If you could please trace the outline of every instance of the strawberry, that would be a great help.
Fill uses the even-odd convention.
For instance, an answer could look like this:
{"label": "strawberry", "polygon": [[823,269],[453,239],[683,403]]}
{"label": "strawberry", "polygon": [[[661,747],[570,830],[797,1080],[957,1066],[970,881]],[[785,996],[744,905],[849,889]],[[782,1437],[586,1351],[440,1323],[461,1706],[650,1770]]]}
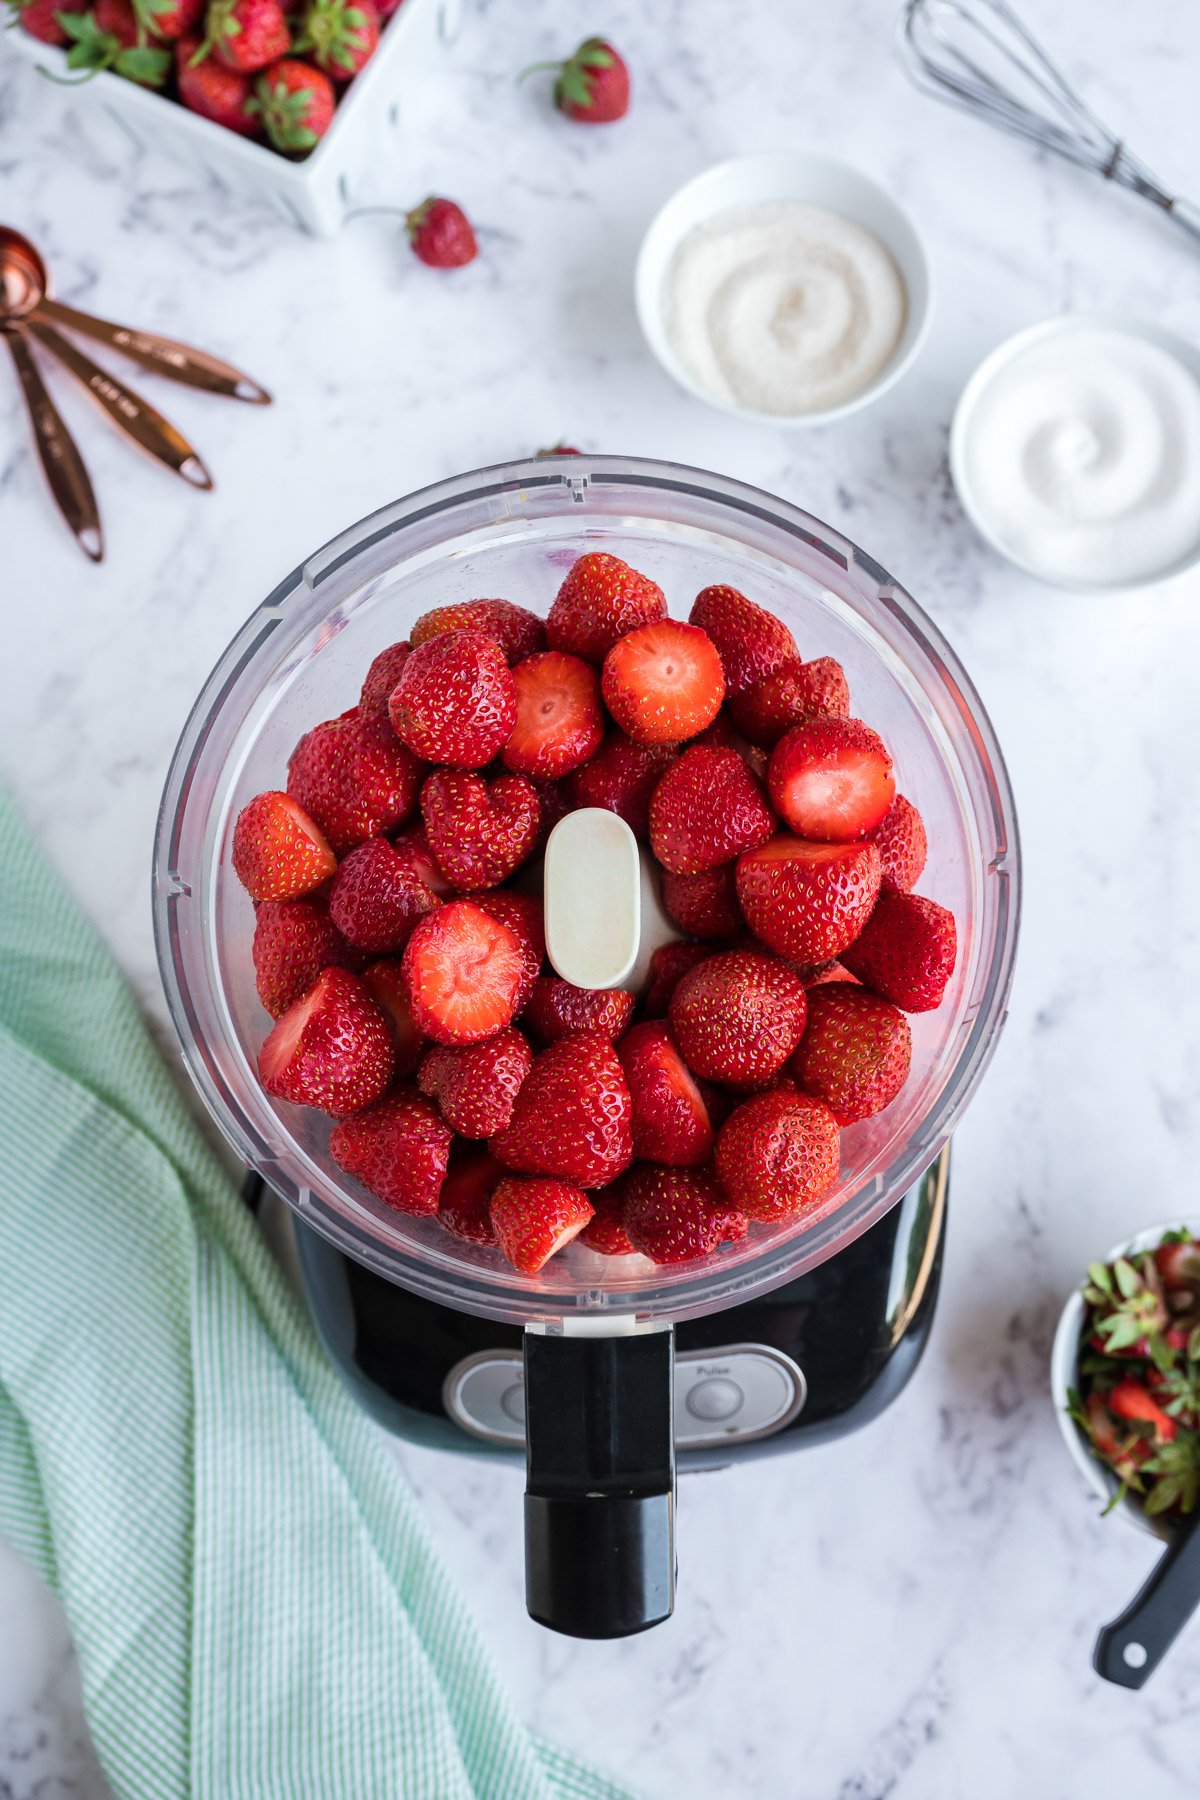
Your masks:
{"label": "strawberry", "polygon": [[699,874],[733,860],[743,851],[764,843],[773,833],[776,825],[763,791],[735,750],[693,745],[665,772],[651,800],[649,819],[651,848],[662,866],[676,875]]}
{"label": "strawberry", "polygon": [[146,33],[128,0],[97,0],[91,10],[83,12],[59,10],[55,17],[70,44],[66,56],[67,68],[81,73],[83,79],[108,69],[127,79],[145,87],[158,88],[164,85],[171,68],[171,53],[163,47],[146,43]]}
{"label": "strawberry", "polygon": [[671,746],[638,744],[618,731],[608,731],[594,756],[572,775],[569,788],[570,796],[575,807],[598,807],[615,812],[640,836],[648,833],[650,801],[655,788],[676,754]]}
{"label": "strawberry", "polygon": [[504,599],[478,599],[435,607],[420,617],[412,629],[411,641],[414,648],[433,637],[453,631],[466,631],[482,633],[494,639],[500,646],[510,667],[545,650],[545,625],[537,615],[523,607]]}
{"label": "strawberry", "polygon": [[402,671],[389,705],[391,721],[397,734],[415,754],[429,760],[468,769],[484,767],[502,750],[516,720],[516,691],[503,650],[493,638],[480,631],[454,631],[432,637],[415,648]]}
{"label": "strawberry", "polygon": [[794,969],[803,981],[807,990],[829,983],[836,983],[858,985],[857,979],[837,959],[817,964],[793,964]]}
{"label": "strawberry", "polygon": [[773,749],[767,774],[771,800],[786,824],[799,835],[817,841],[846,842],[863,837],[881,823],[896,797],[892,760],[880,736],[860,720],[820,716],[790,730]]}
{"label": "strawberry", "polygon": [[671,997],[683,976],[711,955],[711,949],[705,944],[674,942],[659,947],[652,955],[650,961],[650,976],[643,1003],[643,1014],[649,1019],[666,1017]]}
{"label": "strawberry", "polygon": [[206,10],[206,0],[133,0],[135,16],[143,24],[150,35],[163,42],[175,42],[193,33]]}
{"label": "strawberry", "polygon": [[398,1212],[415,1216],[431,1216],[438,1211],[440,1194],[448,1164],[453,1135],[429,1100],[409,1089],[388,1096],[338,1125],[330,1136],[330,1153],[337,1165]]}
{"label": "strawberry", "polygon": [[359,703],[359,710],[362,715],[387,718],[389,701],[412,649],[411,643],[406,640],[389,645],[373,659],[363,683]]}
{"label": "strawberry", "polygon": [[440,1223],[455,1237],[483,1246],[495,1246],[497,1239],[489,1208],[496,1184],[508,1174],[503,1165],[477,1145],[457,1142],[452,1145],[448,1170],[440,1192],[438,1214]]}
{"label": "strawberry", "polygon": [[524,777],[507,773],[489,781],[474,772],[439,769],[426,780],[421,792],[421,808],[429,843],[446,878],[458,891],[496,886],[510,876],[532,854],[537,841],[541,812],[537,793]]}
{"label": "strawberry", "polygon": [[660,1265],[691,1261],[712,1254],[723,1242],[736,1241],[747,1234],[746,1214],[731,1203],[709,1170],[669,1168],[646,1162],[633,1168],[623,1181],[624,1226],[634,1249]]}
{"label": "strawberry", "polygon": [[265,1009],[276,1019],[312,988],[325,967],[357,967],[358,957],[322,907],[306,899],[262,902],[256,909],[252,954],[258,995]]}
{"label": "strawberry", "polygon": [[535,452],[535,457],[540,459],[561,456],[576,456],[584,454],[580,449],[568,445],[564,442],[560,441],[553,445],[541,448]]}
{"label": "strawberry", "polygon": [[692,624],[704,630],[716,647],[723,668],[726,688],[732,700],[783,665],[798,658],[798,650],[792,633],[780,619],[730,586],[711,586],[699,593],[688,616]]}
{"label": "strawberry", "polygon": [[905,1015],[887,1001],[854,983],[837,982],[808,989],[808,1016],[804,1035],[789,1067],[801,1089],[826,1103],[841,1126],[877,1114],[895,1098],[906,1081],[911,1061],[911,1031]]}
{"label": "strawberry", "polygon": [[805,1023],[807,1002],[803,983],[781,960],[756,951],[730,951],[711,956],[683,977],[671,998],[668,1015],[671,1035],[692,1072],[706,1079],[741,1084],[763,1083],[779,1072],[801,1038]]}
{"label": "strawberry", "polygon": [[360,980],[345,969],[326,968],[308,993],[285,1012],[261,1047],[258,1072],[264,1088],[273,1097],[343,1116],[368,1106],[381,1097],[393,1076],[394,1054],[385,1017]]}
{"label": "strawberry", "polygon": [[880,855],[873,844],[818,845],[780,833],[761,847],[747,852],[738,860],[736,876],[738,899],[745,919],[756,936],[779,955],[812,965],[842,955],[867,921],[880,887]]}
{"label": "strawberry", "polygon": [[798,657],[783,663],[760,680],[731,699],[730,711],[741,732],[754,744],[770,750],[789,729],[820,714],[844,717],[849,715],[849,689],[843,669],[835,659],[823,657],[807,663]]}
{"label": "strawberry", "polygon": [[268,138],[275,149],[285,154],[308,154],[331,127],[336,103],[336,94],[330,81],[322,72],[299,60],[286,57],[269,65],[257,79],[250,107],[260,115]]}
{"label": "strawberry", "polygon": [[641,743],[675,743],[695,735],[715,719],[725,693],[720,659],[709,637],[694,626],[668,619],[630,631],[615,644],[605,657],[602,674],[602,696],[617,725],[630,737]]}
{"label": "strawberry", "polygon": [[374,53],[379,42],[380,18],[372,0],[310,0],[301,17],[300,30],[293,47],[297,54],[305,54],[334,81],[347,82],[360,72]]}
{"label": "strawberry", "polygon": [[70,42],[67,32],[59,21],[58,13],[65,9],[61,0],[9,0],[15,21],[30,36],[48,45],[61,46]]}
{"label": "strawberry", "polygon": [[399,957],[382,959],[367,966],[361,973],[362,982],[384,1014],[392,1037],[395,1060],[395,1075],[403,1077],[415,1074],[428,1042],[416,1026],[408,991],[403,976],[402,961]]}
{"label": "strawberry", "polygon": [[437,898],[418,877],[407,860],[383,838],[371,838],[351,851],[339,866],[329,893],[330,917],[350,944],[372,955],[401,951],[418,920],[439,904]]}
{"label": "strawberry", "polygon": [[543,849],[552,829],[567,812],[573,810],[566,779],[562,781],[534,780],[530,782],[537,795],[539,808],[539,820],[535,848],[539,850]]}
{"label": "strawberry", "polygon": [[491,1216],[499,1246],[509,1262],[523,1274],[536,1274],[548,1260],[580,1233],[594,1214],[590,1200],[576,1188],[554,1179],[519,1179],[509,1176],[499,1182],[492,1195]]}
{"label": "strawberry", "polygon": [[619,1180],[615,1185],[592,1192],[590,1198],[594,1208],[594,1215],[579,1235],[580,1244],[601,1255],[616,1256],[635,1254],[634,1247],[624,1226],[624,1209],[622,1185]]}
{"label": "strawberry", "polygon": [[1110,1413],[1119,1419],[1142,1422],[1151,1425],[1154,1441],[1158,1444],[1170,1443],[1175,1437],[1178,1429],[1176,1421],[1158,1404],[1141,1381],[1133,1377],[1124,1377],[1104,1397]]}
{"label": "strawberry", "polygon": [[598,1034],[580,1034],[551,1045],[537,1056],[519,1094],[509,1126],[491,1140],[490,1149],[503,1163],[522,1172],[548,1175],[584,1187],[605,1185],[622,1172],[632,1158],[632,1104],[622,1069],[611,1042]]}
{"label": "strawberry", "polygon": [[408,826],[392,840],[393,849],[402,856],[412,871],[427,888],[439,898],[446,898],[455,892],[436,861],[423,824],[415,823]]}
{"label": "strawberry", "polygon": [[1189,1291],[1200,1298],[1200,1245],[1188,1238],[1184,1238],[1162,1243],[1154,1253],[1154,1260],[1164,1287],[1169,1292]]}
{"label": "strawberry", "polygon": [[464,1138],[486,1139],[508,1126],[517,1094],[534,1060],[528,1042],[516,1028],[506,1027],[487,1039],[462,1047],[435,1045],[425,1054],[417,1080],[422,1092],[436,1100],[448,1125]]}
{"label": "strawberry", "polygon": [[667,618],[666,598],[659,586],[616,556],[602,552],[588,552],[575,562],[561,585],[545,624],[548,648],[580,657],[599,666],[618,639],[636,628]]}
{"label": "strawberry", "polygon": [[542,901],[536,897],[507,890],[491,890],[472,894],[468,897],[475,905],[507,927],[517,940],[521,951],[521,977],[516,1006],[516,1013],[523,1012],[545,959],[546,952]]}
{"label": "strawberry", "polygon": [[247,74],[262,70],[288,53],[291,40],[283,8],[278,0],[207,0],[204,42],[196,57],[199,61],[212,52],[220,63],[234,72]]}
{"label": "strawberry", "polygon": [[704,1097],[675,1046],[666,1025],[651,1021],[634,1026],[624,1037],[618,1052],[632,1100],[633,1151],[636,1158],[673,1166],[695,1166],[709,1161],[715,1137]]}
{"label": "strawberry", "polygon": [[717,1139],[715,1163],[717,1175],[728,1192],[735,1195],[749,1218],[771,1222],[793,1220],[816,1205],[836,1181],[840,1167],[840,1136],[836,1118],[823,1102],[785,1087],[754,1095],[736,1108],[722,1126]]}
{"label": "strawberry", "polygon": [[573,121],[591,124],[615,122],[624,116],[629,107],[630,81],[628,68],[620,54],[607,40],[593,36],[580,44],[571,57],[560,63],[537,64],[524,71],[521,77],[542,70],[552,70],[556,76],[553,93],[555,107]]}
{"label": "strawberry", "polygon": [[261,120],[250,108],[253,90],[251,79],[228,70],[214,59],[196,62],[196,55],[201,46],[200,40],[187,35],[175,45],[176,84],[178,96],[183,105],[198,115],[241,135],[254,136],[261,131]]}
{"label": "strawberry", "polygon": [[618,989],[583,989],[555,976],[538,976],[524,1011],[526,1022],[546,1044],[580,1033],[598,1033],[612,1041],[620,1037],[629,1025],[635,1003],[634,994]]}
{"label": "strawberry", "polygon": [[406,214],[406,229],[413,252],[425,265],[443,269],[461,267],[471,263],[477,255],[477,242],[474,230],[466,214],[457,203],[443,197],[430,196]]}
{"label": "strawberry", "polygon": [[309,812],[339,856],[369,837],[394,831],[414,812],[424,770],[422,765],[397,738],[386,720],[351,710],[337,718],[318,725],[299,741],[288,765],[287,791]]}
{"label": "strawberry", "polygon": [[471,901],[449,901],[420,921],[406,945],[402,965],[416,1027],[439,1044],[467,1044],[492,1035],[512,1022],[524,976],[523,948],[511,930]]}
{"label": "strawberry", "polygon": [[918,896],[890,890],[881,892],[875,907],[858,938],[841,952],[843,962],[861,981],[907,1012],[933,1011],[940,1003],[956,962],[956,930],[953,915],[937,902]]}
{"label": "strawberry", "polygon": [[764,750],[752,744],[736,729],[724,708],[712,723],[693,740],[696,745],[736,751],[751,774],[765,788],[769,757]]}
{"label": "strawberry", "polygon": [[728,942],[745,931],[745,924],[737,902],[735,869],[730,863],[720,867],[692,874],[676,874],[664,869],[660,883],[661,897],[664,909],[675,924],[688,935],[713,942]]}
{"label": "strawberry", "polygon": [[257,901],[292,899],[312,891],[332,875],[337,865],[333,850],[305,809],[286,793],[271,791],[256,796],[240,812],[233,831],[231,858],[235,873],[250,896]]}
{"label": "strawberry", "polygon": [[902,795],[897,794],[891,806],[880,823],[867,834],[868,839],[875,844],[880,853],[882,872],[882,885],[903,892],[910,892],[924,870],[927,853],[927,838],[923,821],[916,807]]}
{"label": "strawberry", "polygon": [[548,780],[562,777],[588,761],[599,748],[605,731],[598,676],[590,665],[578,657],[549,650],[518,663],[512,672],[516,693],[516,721],[501,758],[506,767],[519,774]]}

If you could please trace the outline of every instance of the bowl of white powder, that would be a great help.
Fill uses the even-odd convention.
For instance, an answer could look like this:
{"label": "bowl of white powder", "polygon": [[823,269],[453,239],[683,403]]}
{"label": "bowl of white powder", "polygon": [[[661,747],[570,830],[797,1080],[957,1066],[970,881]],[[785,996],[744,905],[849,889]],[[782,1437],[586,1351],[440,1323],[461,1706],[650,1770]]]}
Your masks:
{"label": "bowl of white powder", "polygon": [[735,416],[778,425],[809,426],[831,422],[863,407],[889,389],[912,364],[926,336],[931,311],[931,277],[925,249],[910,216],[884,188],[848,163],[813,151],[791,150],[738,158],[711,168],[674,193],[650,224],[638,257],[635,292],[639,322],[650,347],[664,369],[689,393]]}

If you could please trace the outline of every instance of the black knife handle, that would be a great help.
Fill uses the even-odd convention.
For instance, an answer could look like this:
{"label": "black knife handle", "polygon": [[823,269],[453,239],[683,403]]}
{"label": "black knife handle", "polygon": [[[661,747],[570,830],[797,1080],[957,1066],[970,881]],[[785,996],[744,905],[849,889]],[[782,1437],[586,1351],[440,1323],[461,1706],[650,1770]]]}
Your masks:
{"label": "black knife handle", "polygon": [[1135,1598],[1122,1614],[1099,1631],[1093,1655],[1093,1668],[1107,1681],[1132,1689],[1142,1688],[1200,1604],[1200,1511],[1190,1521],[1178,1527],[1169,1545]]}

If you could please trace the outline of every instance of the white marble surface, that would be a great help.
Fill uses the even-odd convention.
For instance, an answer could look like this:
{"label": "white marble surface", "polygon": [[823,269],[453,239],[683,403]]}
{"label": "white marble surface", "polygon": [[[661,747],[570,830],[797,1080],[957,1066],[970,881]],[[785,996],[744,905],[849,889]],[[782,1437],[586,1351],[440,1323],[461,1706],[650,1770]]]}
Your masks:
{"label": "white marble surface", "polygon": [[[1190,1203],[1200,1151],[1196,669],[1200,656],[1200,578],[1126,598],[1074,598],[1039,587],[1003,567],[973,538],[947,481],[946,432],[954,397],[977,359],[1006,333],[1066,307],[1119,307],[1197,333],[1198,253],[1138,206],[913,94],[891,58],[893,2],[610,5],[603,17],[537,0],[520,8],[475,3],[457,51],[424,89],[408,173],[381,174],[377,198],[409,203],[432,187],[462,198],[480,225],[479,263],[447,279],[421,269],[387,219],[355,222],[335,244],[316,244],[191,184],[166,162],[112,151],[76,109],[0,50],[0,210],[44,245],[64,296],[223,349],[275,388],[279,404],[260,415],[171,390],[164,403],[195,433],[221,484],[208,500],[182,490],[73,408],[109,522],[110,562],[93,572],[63,534],[41,490],[12,384],[0,376],[0,514],[6,630],[0,666],[0,771],[156,1016],[162,1012],[149,929],[147,864],[160,781],[185,709],[228,636],[281,574],[338,528],[414,486],[566,436],[584,446],[681,459],[758,482],[842,526],[911,587],[951,636],[983,692],[1008,753],[1023,821],[1028,912],[1010,1023],[990,1074],[959,1134],[947,1277],[935,1339],[917,1381],[868,1434],[811,1454],[683,1484],[680,1608],[669,1626],[617,1647],[568,1643],[536,1630],[521,1610],[518,1474],[413,1450],[402,1457],[528,1719],[660,1800],[688,1793],[742,1800],[1001,1800],[1078,1800],[1095,1792],[1194,1795],[1200,1625],[1141,1697],[1101,1686],[1088,1671],[1092,1634],[1139,1585],[1153,1547],[1096,1512],[1058,1442],[1045,1382],[1052,1319],[1084,1260],[1130,1230]],[[673,185],[729,152],[809,142],[851,155],[895,186],[926,228],[940,287],[935,333],[915,372],[875,410],[825,433],[740,428],[677,394],[642,352],[630,302],[630,265],[641,228]],[[1200,18],[1186,0],[1023,0],[1097,106],[1163,174],[1195,183],[1194,88]],[[93,1800],[104,1791],[87,1748],[63,1622],[10,1554],[0,1555],[0,1797]],[[600,25],[627,49],[637,83],[633,116],[606,133],[571,129],[510,73]]]}

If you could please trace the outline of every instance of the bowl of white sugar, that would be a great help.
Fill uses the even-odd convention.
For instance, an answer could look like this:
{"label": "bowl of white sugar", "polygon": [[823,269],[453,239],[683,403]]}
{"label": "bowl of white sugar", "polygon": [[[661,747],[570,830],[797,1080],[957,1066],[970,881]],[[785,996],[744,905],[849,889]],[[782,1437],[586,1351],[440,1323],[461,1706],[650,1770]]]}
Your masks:
{"label": "bowl of white sugar", "polygon": [[667,201],[648,228],[638,258],[634,290],[639,320],[650,349],[667,372],[693,396],[741,418],[787,426],[813,426],[844,417],[877,398],[895,384],[914,361],[928,331],[932,297],[929,264],[920,236],[909,215],[883,187],[851,165],[818,152],[793,150],[744,157],[719,164],[693,179]]}

